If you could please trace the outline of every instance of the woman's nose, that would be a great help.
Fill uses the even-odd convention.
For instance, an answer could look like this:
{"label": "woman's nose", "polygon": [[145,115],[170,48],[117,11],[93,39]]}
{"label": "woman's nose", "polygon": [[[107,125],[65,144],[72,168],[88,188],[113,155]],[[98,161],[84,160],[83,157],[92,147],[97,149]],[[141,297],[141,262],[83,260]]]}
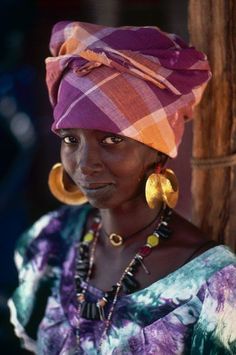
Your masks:
{"label": "woman's nose", "polygon": [[100,155],[99,156],[99,151],[93,147],[87,145],[81,149],[79,155],[77,163],[78,169],[83,175],[92,175],[101,171],[103,166]]}

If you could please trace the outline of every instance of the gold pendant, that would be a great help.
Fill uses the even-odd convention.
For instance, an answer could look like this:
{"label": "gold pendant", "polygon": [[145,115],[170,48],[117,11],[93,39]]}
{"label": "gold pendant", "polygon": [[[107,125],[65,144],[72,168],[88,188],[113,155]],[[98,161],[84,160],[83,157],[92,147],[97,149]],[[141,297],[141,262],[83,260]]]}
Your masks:
{"label": "gold pendant", "polygon": [[122,236],[119,235],[115,233],[113,233],[109,235],[109,239],[112,245],[116,247],[117,247],[123,244],[123,240]]}

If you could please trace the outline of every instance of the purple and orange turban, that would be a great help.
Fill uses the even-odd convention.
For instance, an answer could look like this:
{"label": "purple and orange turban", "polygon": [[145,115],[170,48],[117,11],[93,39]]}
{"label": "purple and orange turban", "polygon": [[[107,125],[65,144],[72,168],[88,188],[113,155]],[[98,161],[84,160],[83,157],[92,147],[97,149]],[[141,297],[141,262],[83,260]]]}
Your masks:
{"label": "purple and orange turban", "polygon": [[80,22],[60,22],[54,26],[50,43],[50,49],[53,56],[46,59],[47,81],[50,100],[54,110],[54,122],[52,126],[53,131],[64,128],[80,128],[102,130],[129,137],[147,145],[172,157],[177,156],[177,149],[182,137],[185,119],[192,117],[192,109],[199,101],[206,85],[211,76],[208,63],[205,55],[184,43],[180,38],[175,35],[166,33],[155,27],[125,27],[115,28]]}

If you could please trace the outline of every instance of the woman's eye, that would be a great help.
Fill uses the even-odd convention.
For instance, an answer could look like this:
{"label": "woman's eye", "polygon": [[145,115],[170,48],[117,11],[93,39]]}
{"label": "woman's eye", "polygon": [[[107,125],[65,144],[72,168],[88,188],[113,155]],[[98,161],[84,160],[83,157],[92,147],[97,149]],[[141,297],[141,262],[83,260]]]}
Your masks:
{"label": "woman's eye", "polygon": [[76,138],[72,136],[67,136],[63,138],[63,142],[67,144],[74,144],[78,143],[78,142],[77,138]]}
{"label": "woman's eye", "polygon": [[124,140],[120,137],[116,136],[109,136],[105,138],[102,141],[103,144],[111,145],[113,144],[117,144],[123,141]]}

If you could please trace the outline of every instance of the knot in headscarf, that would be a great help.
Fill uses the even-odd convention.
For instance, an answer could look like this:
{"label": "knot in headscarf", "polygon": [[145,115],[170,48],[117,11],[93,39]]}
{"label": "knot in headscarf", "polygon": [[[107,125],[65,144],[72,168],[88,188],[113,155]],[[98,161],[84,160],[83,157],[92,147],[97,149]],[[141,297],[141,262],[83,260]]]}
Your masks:
{"label": "knot in headscarf", "polygon": [[50,43],[50,49],[53,56],[46,59],[47,81],[50,101],[54,109],[54,122],[52,128],[55,131],[62,128],[81,128],[102,130],[129,137],[147,145],[172,157],[177,156],[177,149],[182,137],[185,118],[192,118],[192,108],[199,102],[206,84],[210,77],[210,72],[206,56],[202,53],[184,43],[185,42],[175,35],[166,33],[155,27],[125,27],[115,28],[80,22],[60,22],[54,26]]}

